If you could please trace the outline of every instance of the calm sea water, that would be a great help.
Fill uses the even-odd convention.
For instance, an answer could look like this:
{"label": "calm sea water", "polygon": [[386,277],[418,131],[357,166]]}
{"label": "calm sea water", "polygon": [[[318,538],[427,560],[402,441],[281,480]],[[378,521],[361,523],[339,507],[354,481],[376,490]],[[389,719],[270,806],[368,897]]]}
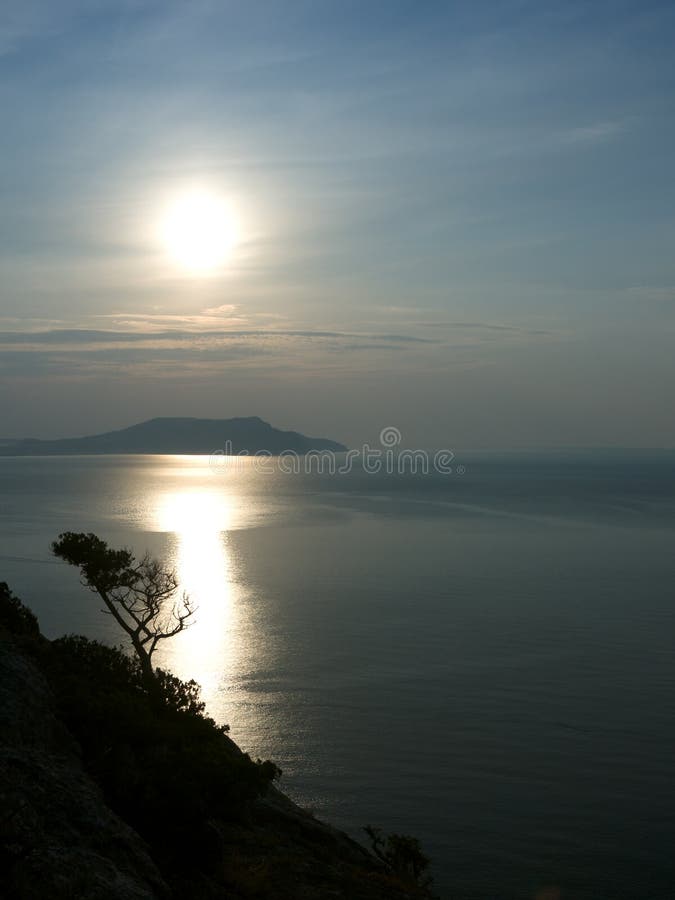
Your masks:
{"label": "calm sea water", "polygon": [[199,457],[0,458],[0,576],[35,610],[48,637],[71,631],[117,643],[120,636],[71,568],[50,558],[49,543],[61,530],[93,530],[113,544],[151,551],[174,563],[199,607],[196,624],[167,647],[162,663],[202,683],[210,714],[230,724],[232,737],[254,756],[273,758],[284,770],[282,785],[299,802],[355,834],[365,822],[418,835],[433,858],[438,891],[446,898],[533,898],[558,885],[564,898],[666,898],[675,886],[671,858],[675,834],[673,751],[675,744],[675,455],[469,458],[462,476],[287,475],[257,472],[243,463],[215,470]]}

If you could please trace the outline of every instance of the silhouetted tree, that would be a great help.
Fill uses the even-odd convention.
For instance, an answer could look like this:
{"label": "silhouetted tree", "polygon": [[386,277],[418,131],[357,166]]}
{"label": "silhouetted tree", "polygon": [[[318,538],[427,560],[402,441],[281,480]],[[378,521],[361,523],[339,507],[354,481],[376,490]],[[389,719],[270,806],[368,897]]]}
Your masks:
{"label": "silhouetted tree", "polygon": [[423,852],[417,838],[407,835],[392,833],[385,836],[380,828],[367,825],[363,828],[370,840],[372,851],[384,864],[390,871],[403,878],[411,881],[423,888],[428,890],[431,885],[431,879],[424,874],[430,864],[430,860]]}
{"label": "silhouetted tree", "polygon": [[147,553],[138,561],[128,549],[110,549],[107,543],[94,534],[65,532],[52,545],[52,552],[58,557],[80,569],[82,583],[102,598],[106,608],[129,637],[140,664],[144,681],[148,687],[155,685],[156,678],[152,665],[152,656],[160,641],[176,635],[187,627],[195,609],[185,591],[176,601],[179,582],[175,570],[165,568]]}

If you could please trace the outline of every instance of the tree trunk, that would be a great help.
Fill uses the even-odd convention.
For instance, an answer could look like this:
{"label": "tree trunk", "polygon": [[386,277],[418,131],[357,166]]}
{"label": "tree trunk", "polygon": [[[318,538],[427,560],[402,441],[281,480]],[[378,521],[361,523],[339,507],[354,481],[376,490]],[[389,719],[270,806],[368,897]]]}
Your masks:
{"label": "tree trunk", "polygon": [[151,662],[150,656],[142,645],[132,639],[132,642],[140,664],[143,682],[146,687],[150,692],[156,686],[157,680]]}

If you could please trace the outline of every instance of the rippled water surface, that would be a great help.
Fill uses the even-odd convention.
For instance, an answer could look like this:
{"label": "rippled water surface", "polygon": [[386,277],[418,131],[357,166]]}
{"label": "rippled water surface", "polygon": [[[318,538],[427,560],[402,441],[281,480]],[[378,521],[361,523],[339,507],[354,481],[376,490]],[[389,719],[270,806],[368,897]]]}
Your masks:
{"label": "rippled water surface", "polygon": [[94,531],[109,541],[170,559],[198,606],[197,623],[165,649],[162,663],[202,683],[210,714],[230,724],[233,738],[254,756],[272,757],[284,769],[284,788],[304,805],[354,833],[367,822],[418,835],[432,856],[439,893],[449,898],[536,898],[545,888],[562,887],[562,898],[664,898],[675,884],[670,859],[674,836],[675,647],[675,456],[468,457],[463,476],[292,475],[256,469],[243,462],[214,469],[201,457],[0,458],[0,576],[35,610],[48,637],[72,631],[118,643],[119,635],[72,569],[49,558],[49,542],[62,530]]}

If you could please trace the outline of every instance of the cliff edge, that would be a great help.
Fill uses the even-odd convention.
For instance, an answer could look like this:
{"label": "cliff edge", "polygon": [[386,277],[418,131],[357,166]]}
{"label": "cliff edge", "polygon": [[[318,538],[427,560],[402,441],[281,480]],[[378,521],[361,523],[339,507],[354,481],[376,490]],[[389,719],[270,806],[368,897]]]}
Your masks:
{"label": "cliff edge", "polygon": [[170,893],[141,838],[105,805],[100,790],[84,769],[75,740],[55,716],[50,689],[44,675],[11,636],[0,630],[0,855],[0,881],[4,883],[4,897],[104,900],[115,897],[121,900],[147,900],[170,897]]}
{"label": "cliff edge", "polygon": [[[318,897],[351,900],[417,900],[431,896],[428,890],[397,874],[345,834],[315,819],[260,775],[270,763],[254,763],[209,718],[177,707],[161,710],[161,731],[151,721],[150,707],[127,706],[120,686],[134,666],[123,654],[79,637],[50,642],[40,635],[35,617],[0,583],[0,895],[23,900],[152,900],[216,900],[313,900]],[[173,784],[163,776],[166,792],[159,800],[138,784],[147,778],[147,760],[155,768],[165,762],[177,773]],[[194,781],[182,786],[181,753],[187,754],[192,769],[205,740],[207,768],[215,758],[216,770],[193,772]],[[95,668],[90,679],[82,679],[82,659],[105,669],[110,688],[102,691]],[[197,751],[186,745],[186,736],[193,735]],[[137,688],[130,682],[132,701],[138,703]],[[64,658],[75,669],[63,675]]]}

